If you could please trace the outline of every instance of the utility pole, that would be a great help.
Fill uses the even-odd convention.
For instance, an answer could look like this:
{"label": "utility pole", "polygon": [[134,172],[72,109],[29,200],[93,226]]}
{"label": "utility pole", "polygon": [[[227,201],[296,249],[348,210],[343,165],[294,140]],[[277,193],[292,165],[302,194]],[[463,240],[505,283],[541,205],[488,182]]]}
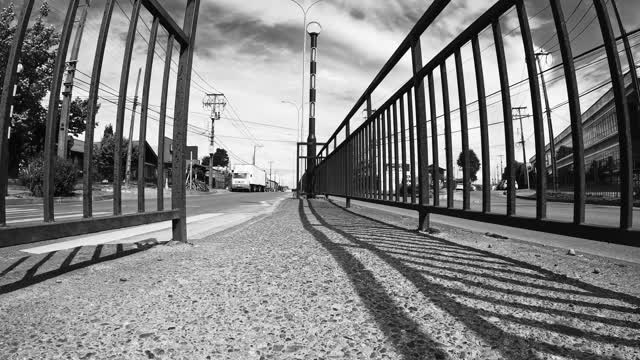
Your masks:
{"label": "utility pole", "polygon": [[504,171],[503,162],[504,155],[498,155],[498,156],[500,159],[500,167],[498,172],[498,176],[500,180],[499,183],[502,181],[502,175]]}
{"label": "utility pole", "polygon": [[[555,146],[555,142],[553,129],[551,117],[551,110],[549,104],[548,96],[545,79],[542,70],[540,58],[542,56],[548,56],[550,53],[540,52],[535,53],[535,54],[542,84],[543,93],[545,101],[546,112],[547,122],[549,132],[550,144],[550,150],[552,173],[552,183],[553,191],[558,192],[557,169],[556,163]],[[546,158],[545,160],[545,167],[546,165]]]}
{"label": "utility pole", "polygon": [[66,65],[66,76],[64,84],[64,88],[62,92],[63,96],[62,107],[59,124],[57,156],[66,160],[67,154],[67,143],[70,109],[72,98],[72,93],[78,56],[89,6],[89,0],[85,0],[85,5],[81,14],[69,61]]}
{"label": "utility pole", "polygon": [[211,128],[210,136],[209,157],[209,175],[208,179],[209,190],[213,189],[213,156],[215,151],[214,146],[214,132],[215,120],[219,120],[222,112],[226,106],[226,102],[224,94],[220,93],[213,93],[209,94],[206,94],[203,100],[203,108],[206,110],[210,110]]}
{"label": "utility pole", "polygon": [[272,174],[272,165],[273,161],[269,161],[269,178],[270,182],[273,181]]}
{"label": "utility pole", "polygon": [[529,179],[529,174],[527,162],[525,144],[523,126],[522,119],[523,117],[527,117],[529,115],[522,115],[522,110],[526,110],[526,107],[513,107],[512,110],[516,110],[518,112],[517,119],[519,120],[520,126],[520,137],[521,139],[519,143],[521,144],[523,156],[523,163],[525,167],[526,180],[527,188],[528,189],[530,188]]}
{"label": "utility pole", "polygon": [[261,145],[254,145],[253,157],[252,161],[252,165],[255,165],[256,161],[256,148],[259,147],[264,147]]}
{"label": "utility pole", "polygon": [[[142,68],[139,68],[136,85],[132,111],[130,123],[130,129],[129,134],[126,164],[125,181],[125,185],[127,188],[130,187],[131,175],[131,167],[133,147],[133,135],[135,118],[136,110],[138,102],[138,93],[140,77]],[[144,151],[144,144],[139,144],[139,151]],[[140,178],[141,174],[138,174],[138,178]]]}

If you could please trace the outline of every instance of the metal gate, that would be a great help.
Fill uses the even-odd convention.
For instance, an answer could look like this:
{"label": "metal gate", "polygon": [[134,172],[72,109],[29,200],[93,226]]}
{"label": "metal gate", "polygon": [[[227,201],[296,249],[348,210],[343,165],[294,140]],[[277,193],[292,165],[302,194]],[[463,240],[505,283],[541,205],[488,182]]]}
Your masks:
{"label": "metal gate", "polygon": [[[121,205],[122,200],[121,191],[122,174],[121,157],[122,146],[116,146],[114,155],[113,216],[92,218],[92,168],[91,163],[94,140],[95,111],[105,51],[115,0],[106,0],[97,43],[89,92],[89,113],[86,126],[83,171],[83,219],[54,222],[54,167],[59,96],[63,82],[68,48],[80,0],[69,0],[55,62],[46,123],[46,132],[44,156],[43,203],[44,218],[41,224],[21,226],[6,225],[6,202],[8,174],[8,129],[10,125],[14,85],[17,79],[16,73],[27,28],[35,0],[25,0],[17,25],[10,51],[0,101],[0,216],[0,247],[107,230],[118,228],[171,220],[173,224],[173,240],[186,241],[186,203],[184,179],[185,169],[184,149],[186,145],[189,94],[194,47],[200,0],[187,0],[183,27],[179,26],[163,6],[156,0],[134,0],[133,4],[122,67],[117,110],[115,137],[118,144],[122,144],[127,88],[134,44],[141,8],[145,8],[154,16],[148,48],[143,88],[140,144],[144,143],[146,135],[147,108],[153,61],[159,26],[164,28],[169,35],[164,70],[158,137],[159,149],[163,149],[170,69],[173,45],[178,43],[179,57],[173,131],[172,182],[172,205],[170,210],[164,210],[162,190],[164,182],[163,173],[163,152],[159,150],[158,163],[158,188],[157,209],[146,212],[144,198],[144,181],[138,181],[138,213],[123,215]],[[144,151],[140,151],[138,166],[144,166]],[[137,173],[143,174],[144,168]]]}

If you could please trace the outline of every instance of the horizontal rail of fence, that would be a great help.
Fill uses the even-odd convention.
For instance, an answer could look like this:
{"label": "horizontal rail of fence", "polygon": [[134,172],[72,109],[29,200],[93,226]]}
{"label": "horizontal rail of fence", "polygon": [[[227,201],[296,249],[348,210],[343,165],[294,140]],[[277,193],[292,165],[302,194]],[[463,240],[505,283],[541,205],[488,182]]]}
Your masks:
{"label": "horizontal rail of fence", "polygon": [[[545,159],[544,122],[533,41],[529,21],[523,0],[501,0],[491,7],[428,62],[423,65],[420,38],[451,1],[435,0],[416,24],[322,148],[318,151],[318,164],[313,174],[314,191],[318,193],[415,210],[420,214],[420,230],[427,230],[430,213],[622,244],[640,246],[640,232],[632,229],[633,209],[633,173],[631,132],[625,84],[615,37],[605,0],[592,0],[604,45],[610,75],[618,133],[620,168],[620,214],[618,226],[598,226],[585,223],[585,201],[586,195],[583,134],[575,61],[560,0],[547,0],[552,12],[562,61],[569,108],[573,165],[573,222],[563,222],[547,218],[547,188],[546,164],[542,161],[535,162],[535,217],[516,216],[516,175],[514,166],[507,166],[506,214],[492,213],[490,186],[483,186],[481,211],[472,210],[470,204],[469,130],[465,82],[474,82],[477,89],[483,184],[490,184],[491,169],[486,89],[478,34],[484,31],[492,32],[500,86],[504,132],[504,146],[507,164],[513,164],[515,160],[511,97],[501,19],[510,11],[516,11],[526,65],[534,131],[536,159]],[[449,84],[452,80],[457,83],[459,108],[463,181],[462,208],[454,208],[454,159],[452,151],[452,129]],[[408,51],[412,60],[413,76],[374,112],[371,108],[371,95]],[[470,44],[471,48],[475,79],[466,78],[460,48]],[[350,121],[364,105],[367,114],[366,119],[357,129],[350,131]],[[454,58],[456,79],[448,79],[447,60]],[[440,74],[441,99],[437,102],[434,76]],[[446,184],[446,203],[440,204],[439,183]],[[445,152],[445,176],[441,179],[439,154]],[[437,112],[443,113],[444,128],[438,128]],[[440,144],[437,135],[444,132],[444,144]],[[428,141],[429,130],[432,135],[430,149]],[[632,79],[638,79],[632,66]],[[338,144],[338,137],[345,139]]]}
{"label": "horizontal rail of fence", "polygon": [[[116,0],[106,0],[97,41],[88,101],[89,108],[85,134],[83,168],[83,219],[67,221],[54,221],[54,180],[56,153],[57,127],[59,115],[58,109],[69,47],[80,0],[69,0],[63,23],[54,66],[46,122],[46,133],[44,141],[43,223],[19,226],[6,224],[6,201],[8,177],[8,130],[11,124],[11,112],[14,94],[13,90],[18,78],[17,70],[25,37],[35,0],[25,0],[18,21],[10,50],[0,97],[0,183],[0,247],[163,221],[173,221],[173,240],[186,241],[186,200],[184,176],[185,172],[185,152],[192,64],[200,0],[187,0],[183,27],[178,26],[174,19],[157,0],[133,0],[123,60],[118,98],[115,133],[117,144],[114,151],[113,216],[93,218],[92,203],[94,130],[96,109],[108,34]],[[158,187],[157,208],[153,211],[145,211],[144,181],[138,181],[138,213],[122,215],[121,185],[123,177],[122,156],[123,130],[130,69],[141,8],[146,8],[153,18],[147,52],[143,89],[139,142],[143,145],[146,139],[147,106],[149,99],[151,75],[159,29],[163,28],[168,34],[164,67],[159,125],[158,142],[160,150],[164,147],[165,127],[167,112],[169,77],[173,49],[177,42],[179,53],[178,72],[176,86],[173,132],[172,179],[172,204],[170,210],[165,210],[163,202],[164,172],[163,150],[158,153]],[[144,176],[145,151],[138,151],[138,175]]]}

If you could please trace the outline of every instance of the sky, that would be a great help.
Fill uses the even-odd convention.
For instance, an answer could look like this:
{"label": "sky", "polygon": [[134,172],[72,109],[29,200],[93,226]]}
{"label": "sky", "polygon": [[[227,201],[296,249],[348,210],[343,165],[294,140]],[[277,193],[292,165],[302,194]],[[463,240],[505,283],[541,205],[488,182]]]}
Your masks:
{"label": "sky", "polygon": [[[304,92],[303,140],[307,137],[308,88],[302,89],[303,12],[292,0],[202,0],[198,21],[190,102],[188,145],[198,145],[201,159],[208,151],[210,122],[208,110],[203,109],[202,101],[206,93],[224,93],[229,102],[215,128],[216,146],[230,151],[232,164],[251,163],[255,147],[256,164],[277,174],[281,183],[291,186],[295,169],[295,143],[299,138],[298,109]],[[325,141],[343,120],[388,59],[432,2],[422,0],[321,0],[308,11],[307,21],[318,21],[322,26],[318,48],[316,135],[319,142]],[[115,124],[116,98],[131,7],[131,0],[118,0],[114,11],[101,82],[101,109],[97,116],[96,142],[107,124]],[[421,37],[424,64],[434,57],[453,39],[497,1],[454,0]],[[526,71],[519,28],[515,11],[511,11],[500,18],[507,58],[513,105],[527,107],[523,113],[531,113]],[[572,39],[572,48],[575,56],[603,43],[591,0],[562,0],[562,4]],[[551,53],[542,59],[542,68],[547,69],[561,62],[548,1],[526,0],[526,6],[536,51]],[[74,95],[86,97],[105,0],[91,0],[78,63],[78,75]],[[576,63],[583,112],[607,90],[608,72],[605,61],[596,61],[604,55],[602,50],[582,58]],[[153,147],[157,147],[158,115],[167,33],[160,30],[152,72],[147,139]],[[546,72],[554,133],[558,134],[570,125],[562,67]],[[505,155],[500,95],[489,98],[490,143],[492,177],[498,173],[496,166]],[[406,55],[372,94],[373,109],[377,108],[411,77],[410,57]],[[133,100],[137,70],[144,67],[152,16],[143,10],[136,37],[133,62],[128,84],[128,99]],[[471,47],[468,43],[461,49],[470,128],[479,125]],[[499,89],[492,32],[488,27],[479,34],[488,95]],[[626,30],[632,31],[640,27],[640,3],[636,0],[617,0]],[[452,110],[459,108],[454,59],[450,58],[446,62]],[[59,27],[66,11],[67,0],[48,0],[52,11],[47,20]],[[183,21],[185,0],[159,0],[180,25]],[[530,117],[522,120],[527,159],[534,154],[533,122]],[[173,115],[178,51],[174,51],[174,63],[170,86],[169,115]],[[437,114],[443,114],[440,71],[435,74]],[[470,129],[470,148],[480,155],[479,130]],[[634,35],[631,40],[637,60],[640,56],[640,36]],[[453,135],[454,155],[461,151],[460,133]],[[459,111],[452,113],[453,131],[460,129]],[[362,123],[362,114],[360,108],[352,120],[352,129]],[[305,87],[308,87],[308,57],[304,62]],[[125,138],[129,133],[130,109],[125,118]],[[517,121],[513,126],[517,142],[520,138],[520,127]],[[516,146],[516,159],[521,160],[522,147]],[[138,114],[135,121],[134,140],[138,137]],[[309,0],[297,0],[305,8],[313,3]],[[622,57],[622,65],[626,72],[629,63]],[[443,119],[438,117],[438,128],[443,130]],[[444,164],[444,151],[440,151],[440,163]],[[0,7],[5,7],[9,0],[0,0]],[[440,135],[440,147],[444,149],[444,138]],[[167,135],[171,138],[172,128],[167,127]]]}

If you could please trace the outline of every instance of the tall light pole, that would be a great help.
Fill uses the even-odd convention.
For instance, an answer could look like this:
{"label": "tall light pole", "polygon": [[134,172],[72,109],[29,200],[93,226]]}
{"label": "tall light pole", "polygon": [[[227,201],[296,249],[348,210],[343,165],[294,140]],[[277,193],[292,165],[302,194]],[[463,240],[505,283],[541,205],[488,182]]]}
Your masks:
{"label": "tall light pole", "polygon": [[310,37],[311,45],[310,68],[310,82],[309,105],[309,124],[307,142],[307,198],[314,198],[314,188],[313,173],[315,168],[316,154],[315,120],[316,86],[316,69],[317,47],[317,42],[318,36],[322,29],[319,23],[315,22],[310,22],[307,27],[307,31]]}
{"label": "tall light pole", "polygon": [[[301,90],[301,114],[300,118],[304,120],[304,105],[305,79],[305,68],[306,46],[306,39],[307,15],[311,8],[315,5],[324,0],[317,0],[312,3],[306,8],[301,5],[297,0],[289,0],[296,4],[300,8],[303,13],[303,27],[302,25],[303,33],[302,61],[301,76],[301,83],[302,81]],[[303,136],[303,126],[301,125],[299,132],[299,141],[302,142]]]}

